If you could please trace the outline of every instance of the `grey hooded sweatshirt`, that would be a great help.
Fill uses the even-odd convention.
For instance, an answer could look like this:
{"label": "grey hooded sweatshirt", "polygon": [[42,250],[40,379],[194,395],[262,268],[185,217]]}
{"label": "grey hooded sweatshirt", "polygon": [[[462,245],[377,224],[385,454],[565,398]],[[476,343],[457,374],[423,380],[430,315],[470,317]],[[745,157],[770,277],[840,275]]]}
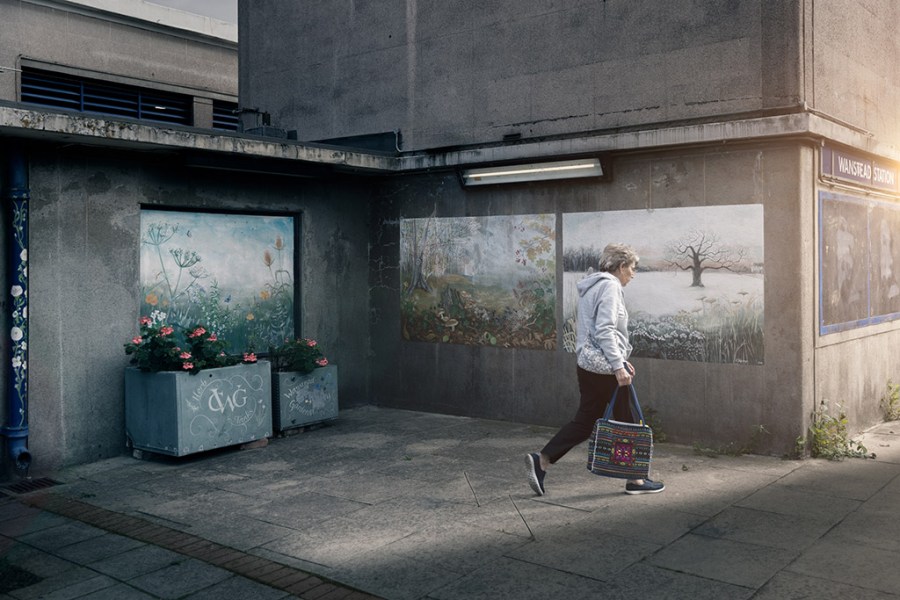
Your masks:
{"label": "grey hooded sweatshirt", "polygon": [[577,282],[579,297],[576,333],[576,353],[580,353],[585,344],[592,344],[603,352],[614,370],[624,368],[624,361],[628,359],[632,350],[628,337],[628,315],[625,305],[623,288],[618,278],[608,272],[597,272],[589,275]]}

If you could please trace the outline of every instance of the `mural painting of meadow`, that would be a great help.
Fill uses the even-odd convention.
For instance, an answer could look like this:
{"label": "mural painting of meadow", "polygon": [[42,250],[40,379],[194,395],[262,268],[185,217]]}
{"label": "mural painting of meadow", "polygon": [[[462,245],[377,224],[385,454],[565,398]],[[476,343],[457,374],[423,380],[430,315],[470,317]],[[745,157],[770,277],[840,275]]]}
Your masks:
{"label": "mural painting of meadow", "polygon": [[403,339],[415,341],[555,350],[556,346],[556,231],[554,214],[479,217],[402,219],[400,227],[401,305],[401,322]]}
{"label": "mural painting of meadow", "polygon": [[234,353],[246,349],[262,352],[294,335],[294,220],[289,216],[234,214],[146,210],[141,213],[140,279],[142,291],[141,314],[181,329],[201,324],[229,343],[228,350]]}
{"label": "mural painting of meadow", "polygon": [[764,304],[763,205],[731,205],[663,209],[564,214],[563,218],[564,276],[564,343],[566,351],[575,351],[574,319],[578,298],[576,284],[592,267],[595,271],[603,247],[608,243],[621,242],[633,246],[640,257],[638,274],[624,290],[634,356],[653,358],[724,363],[764,364],[763,324]]}

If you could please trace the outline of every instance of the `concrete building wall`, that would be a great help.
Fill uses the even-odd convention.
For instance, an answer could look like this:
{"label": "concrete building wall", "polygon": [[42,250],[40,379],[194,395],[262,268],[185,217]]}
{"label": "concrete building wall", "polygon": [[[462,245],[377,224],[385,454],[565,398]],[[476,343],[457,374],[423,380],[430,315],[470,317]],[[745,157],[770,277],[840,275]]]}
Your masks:
{"label": "concrete building wall", "polygon": [[172,207],[201,210],[290,211],[301,218],[300,267],[296,273],[301,285],[299,334],[317,338],[330,361],[339,366],[340,400],[342,407],[366,402],[368,381],[367,188],[349,183],[318,183],[292,178],[189,169],[168,157],[37,146],[29,148],[31,195],[30,279],[29,444],[36,471],[45,473],[54,466],[87,462],[125,452],[123,368],[129,363],[122,346],[137,333],[141,297],[139,275],[140,209]]}
{"label": "concrete building wall", "polygon": [[[108,10],[120,10],[127,13],[129,8],[150,8],[151,14],[141,14],[142,19],[105,11],[101,0],[86,0],[82,2],[34,2],[27,0],[0,0],[0,66],[19,68],[26,66],[79,75],[83,77],[191,94],[201,97],[234,101],[237,93],[237,47],[234,41],[214,36],[223,32],[211,27],[208,34],[181,28],[191,26],[192,22],[179,13],[160,7],[154,12],[153,6],[131,0],[123,0]],[[19,99],[19,76],[15,70],[0,72],[0,100],[15,101]],[[196,125],[210,126],[211,122]]]}
{"label": "concrete building wall", "polygon": [[[755,426],[764,426],[772,435],[763,436],[759,450],[787,451],[804,429],[805,412],[813,405],[813,390],[802,385],[803,373],[810,374],[814,341],[808,326],[813,319],[814,211],[811,165],[816,151],[803,145],[792,143],[637,154],[615,159],[611,167],[614,177],[608,182],[550,182],[464,190],[453,176],[408,178],[386,188],[375,215],[371,264],[374,350],[372,376],[372,401],[382,405],[552,425],[567,421],[579,403],[574,355],[561,349],[542,350],[402,341],[400,335],[399,222],[403,218],[463,216],[556,213],[558,226],[566,213],[745,204],[763,204],[765,252],[765,363],[760,365],[635,358],[637,389],[643,405],[656,409],[669,440],[687,443],[749,443]],[[561,259],[557,258],[558,282],[562,279]],[[660,234],[647,230],[648,238]]]}
{"label": "concrete building wall", "polygon": [[528,138],[795,107],[800,101],[800,2],[753,0],[670,2],[632,0],[486,3],[470,0],[427,3],[415,0],[315,2],[300,5],[262,0],[240,6],[241,97],[245,103],[270,112],[277,127],[298,130],[299,140],[313,140],[401,129],[404,150],[495,142],[512,133]]}
{"label": "concrete building wall", "polygon": [[897,145],[900,135],[900,80],[897,76],[897,65],[900,60],[900,46],[897,42],[897,25],[900,20],[900,5],[890,0],[829,0],[813,2],[807,0],[808,21],[807,48],[805,52],[811,62],[805,84],[807,98],[811,107],[872,133],[876,139]]}

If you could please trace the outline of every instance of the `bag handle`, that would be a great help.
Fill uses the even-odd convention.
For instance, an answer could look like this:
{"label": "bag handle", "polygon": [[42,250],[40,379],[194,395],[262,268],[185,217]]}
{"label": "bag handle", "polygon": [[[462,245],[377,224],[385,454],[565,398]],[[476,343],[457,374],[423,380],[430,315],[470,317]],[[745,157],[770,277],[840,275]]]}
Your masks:
{"label": "bag handle", "polygon": [[[646,423],[640,406],[638,401],[636,392],[633,384],[629,384],[627,387],[629,391],[630,401],[635,410],[638,421],[642,426]],[[610,420],[613,415],[613,411],[618,392],[624,386],[616,388],[609,402],[603,417],[604,420]]]}

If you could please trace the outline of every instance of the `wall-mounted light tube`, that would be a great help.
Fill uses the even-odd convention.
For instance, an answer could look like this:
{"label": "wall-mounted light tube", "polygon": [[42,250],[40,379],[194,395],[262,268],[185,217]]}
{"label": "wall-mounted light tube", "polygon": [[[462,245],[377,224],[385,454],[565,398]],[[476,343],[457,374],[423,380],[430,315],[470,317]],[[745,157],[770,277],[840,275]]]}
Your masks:
{"label": "wall-mounted light tube", "polygon": [[464,185],[471,186],[546,180],[592,177],[599,177],[604,175],[599,158],[513,165],[496,167],[469,169],[463,170],[462,177]]}

